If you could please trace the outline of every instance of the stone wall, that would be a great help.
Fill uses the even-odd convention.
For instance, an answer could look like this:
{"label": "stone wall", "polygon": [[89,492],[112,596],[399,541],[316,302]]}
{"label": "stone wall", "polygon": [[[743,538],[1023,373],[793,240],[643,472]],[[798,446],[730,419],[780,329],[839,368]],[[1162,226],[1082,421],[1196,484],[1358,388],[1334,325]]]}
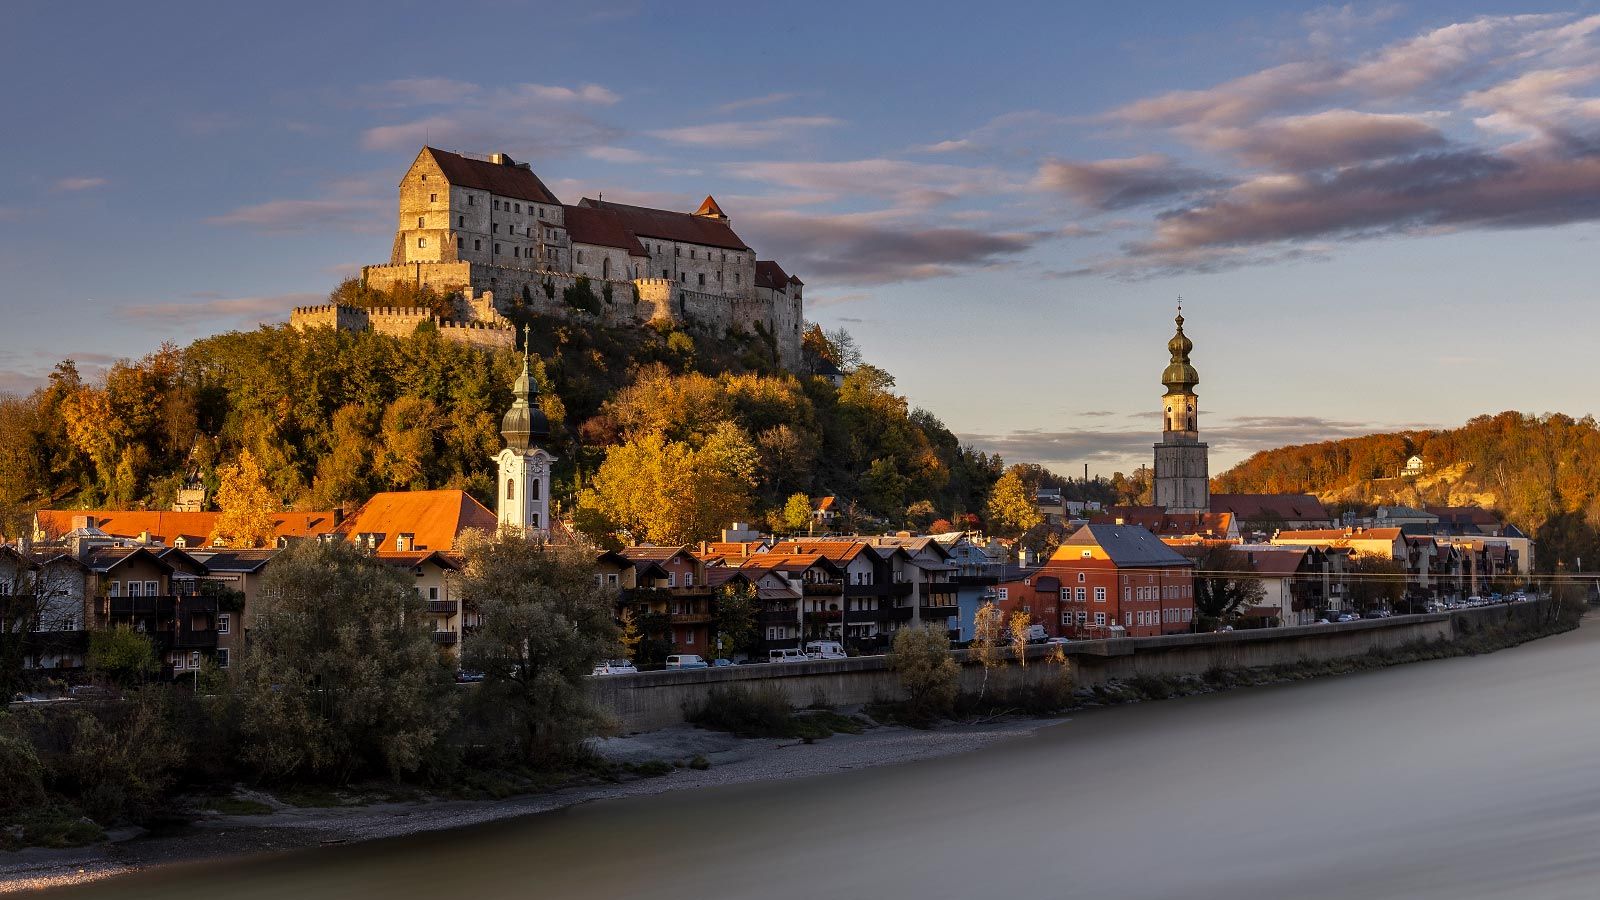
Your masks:
{"label": "stone wall", "polygon": [[[1150,638],[1075,642],[1068,645],[1068,655],[1075,664],[1078,683],[1085,686],[1142,676],[1200,675],[1217,668],[1256,668],[1307,661],[1320,662],[1361,656],[1374,650],[1397,649],[1421,642],[1455,641],[1488,629],[1508,626],[1531,631],[1539,627],[1547,603],[1539,602],[1333,625],[1304,626]],[[831,703],[848,705],[901,696],[898,680],[883,656],[863,656],[844,660],[655,672],[592,679],[591,693],[601,705],[611,710],[625,731],[650,730],[684,722],[684,707],[701,704],[712,686],[737,684],[753,687],[772,684],[781,688],[796,706],[807,706],[819,692]],[[962,690],[976,691],[983,672],[963,651],[955,652],[963,665]],[[1012,677],[1039,679],[1054,677],[1051,666],[1032,665],[1011,672]],[[1037,645],[1029,655],[1043,658],[1048,649]]]}

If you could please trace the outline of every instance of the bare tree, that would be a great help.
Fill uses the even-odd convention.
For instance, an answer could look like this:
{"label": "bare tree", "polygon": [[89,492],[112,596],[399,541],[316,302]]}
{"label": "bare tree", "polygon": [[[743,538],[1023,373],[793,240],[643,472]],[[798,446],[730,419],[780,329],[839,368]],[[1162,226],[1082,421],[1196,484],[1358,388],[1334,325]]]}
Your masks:
{"label": "bare tree", "polygon": [[10,698],[26,684],[25,666],[35,655],[62,648],[57,642],[67,633],[76,632],[82,628],[81,578],[72,563],[66,561],[42,562],[8,547],[0,547],[0,696]]}

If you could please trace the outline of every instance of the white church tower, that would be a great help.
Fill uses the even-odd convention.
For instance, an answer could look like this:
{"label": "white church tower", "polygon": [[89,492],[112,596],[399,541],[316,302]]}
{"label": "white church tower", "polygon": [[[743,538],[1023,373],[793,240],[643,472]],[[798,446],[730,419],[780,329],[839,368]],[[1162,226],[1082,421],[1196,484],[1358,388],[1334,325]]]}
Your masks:
{"label": "white church tower", "polygon": [[549,436],[549,426],[545,415],[532,401],[537,392],[531,374],[528,352],[528,328],[524,327],[524,368],[514,385],[515,402],[503,418],[501,432],[507,446],[497,455],[498,471],[497,493],[499,525],[503,528],[514,528],[529,535],[549,529],[549,497],[551,464],[556,459],[536,444]]}
{"label": "white church tower", "polygon": [[1199,377],[1189,358],[1193,345],[1184,333],[1180,301],[1176,322],[1176,333],[1169,343],[1170,363],[1164,371],[1162,380],[1167,389],[1163,398],[1163,420],[1162,441],[1155,445],[1153,504],[1175,513],[1210,512],[1208,446],[1200,442],[1198,428],[1198,404],[1194,389]]}

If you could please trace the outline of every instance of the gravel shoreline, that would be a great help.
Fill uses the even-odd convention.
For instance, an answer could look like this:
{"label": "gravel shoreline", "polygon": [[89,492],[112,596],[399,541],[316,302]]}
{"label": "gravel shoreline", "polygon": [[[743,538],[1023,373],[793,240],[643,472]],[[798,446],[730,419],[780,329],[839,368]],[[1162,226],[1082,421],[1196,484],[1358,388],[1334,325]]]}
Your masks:
{"label": "gravel shoreline", "polygon": [[547,793],[490,801],[430,801],[337,808],[283,808],[268,815],[208,816],[169,834],[114,833],[109,843],[68,850],[29,850],[0,854],[0,894],[82,883],[181,862],[282,852],[328,844],[352,843],[462,827],[546,812],[596,800],[643,796],[715,786],[816,776],[834,772],[898,764],[970,752],[1005,739],[1027,735],[1066,719],[1004,720],[976,725],[953,725],[928,731],[886,725],[857,735],[841,734],[810,744],[786,740],[744,739],[685,726],[595,742],[595,750],[616,762],[675,761],[703,755],[712,765],[708,770],[677,768],[669,775],[620,783],[577,786]]}

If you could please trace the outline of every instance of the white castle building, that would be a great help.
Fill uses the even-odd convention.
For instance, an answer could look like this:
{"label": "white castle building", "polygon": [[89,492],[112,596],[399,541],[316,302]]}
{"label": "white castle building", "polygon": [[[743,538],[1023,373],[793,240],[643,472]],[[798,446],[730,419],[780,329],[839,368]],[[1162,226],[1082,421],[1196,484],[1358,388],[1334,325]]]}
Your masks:
{"label": "white castle building", "polygon": [[[592,315],[622,323],[667,319],[717,336],[742,331],[767,341],[783,365],[798,368],[803,311],[802,282],[772,260],[762,260],[734,231],[729,218],[710,195],[692,214],[582,198],[576,206],[561,203],[529,166],[501,153],[476,157],[424,146],[399,185],[398,223],[389,264],[363,267],[364,283],[383,290],[402,283],[473,297],[489,294],[500,315],[519,305],[547,313]],[[327,311],[315,307],[296,314],[310,324],[312,314]]]}

